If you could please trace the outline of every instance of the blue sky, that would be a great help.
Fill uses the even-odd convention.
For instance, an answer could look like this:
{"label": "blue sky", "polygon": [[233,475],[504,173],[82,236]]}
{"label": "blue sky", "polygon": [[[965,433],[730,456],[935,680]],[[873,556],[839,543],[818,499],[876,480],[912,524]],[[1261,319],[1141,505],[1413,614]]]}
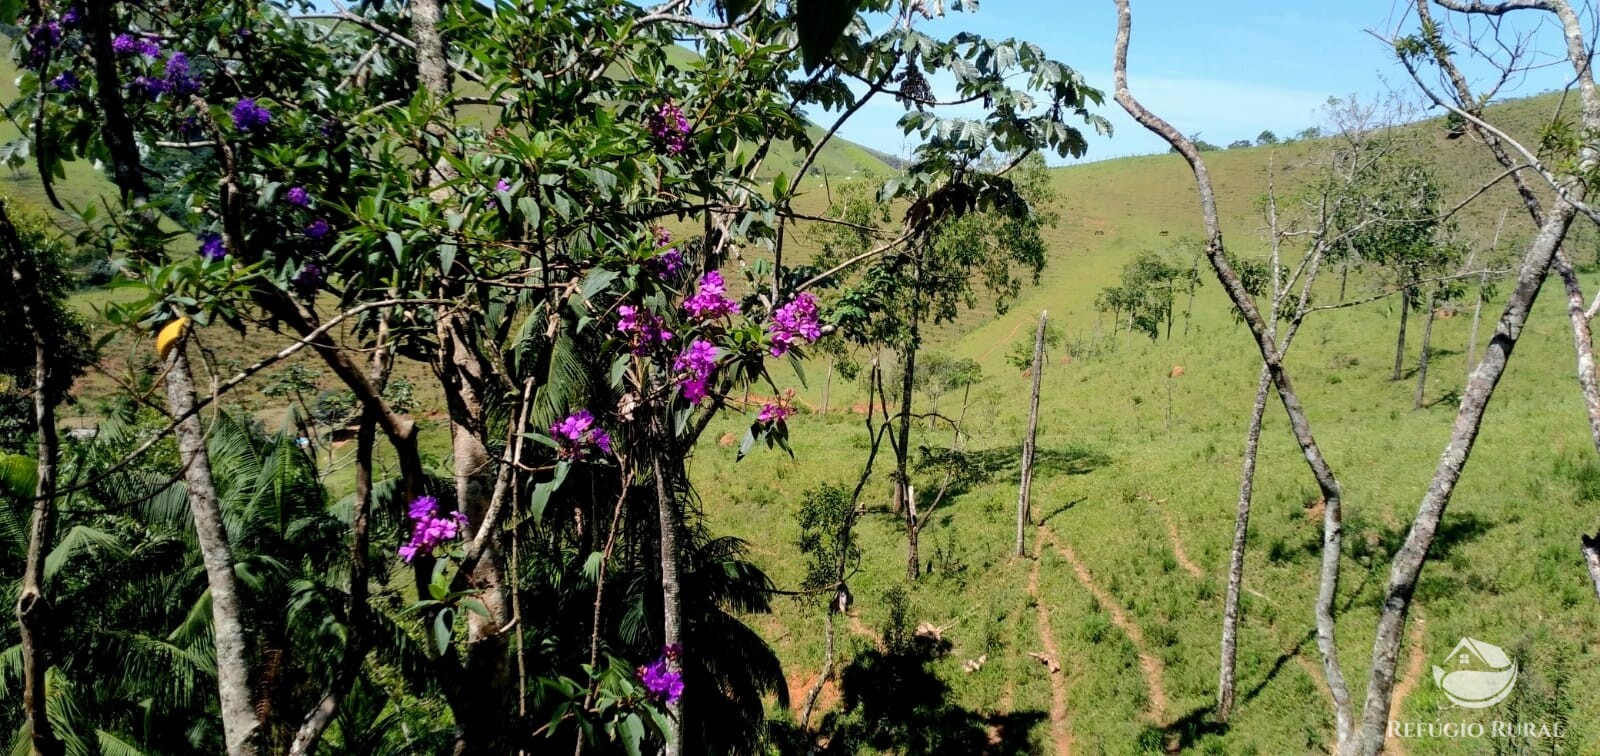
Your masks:
{"label": "blue sky", "polygon": [[[1366,32],[1417,28],[1408,0],[1341,0],[1294,3],[1264,0],[1133,0],[1133,35],[1129,58],[1130,90],[1149,107],[1185,132],[1222,145],[1238,139],[1254,139],[1264,128],[1284,137],[1324,121],[1321,108],[1330,96],[1370,98],[1394,90],[1420,102],[1418,90],[1384,44]],[[965,30],[997,38],[1013,37],[1040,44],[1050,56],[1078,70],[1089,84],[1106,92],[1106,104],[1097,112],[1113,121],[1113,137],[1090,136],[1088,160],[1165,151],[1166,145],[1130,120],[1110,98],[1115,12],[1112,0],[981,0],[980,10],[919,23],[919,29],[940,38]],[[868,106],[840,134],[889,154],[904,155],[913,144],[902,137],[894,122],[903,110],[891,98]],[[1536,13],[1509,15],[1507,25],[1535,35],[1536,49],[1560,50],[1560,35]],[[1514,97],[1566,86],[1560,66],[1549,66],[1516,82],[1506,93]],[[1468,66],[1468,76],[1485,85],[1491,81],[1488,67]],[[1461,34],[1478,31],[1461,27],[1449,30]]]}

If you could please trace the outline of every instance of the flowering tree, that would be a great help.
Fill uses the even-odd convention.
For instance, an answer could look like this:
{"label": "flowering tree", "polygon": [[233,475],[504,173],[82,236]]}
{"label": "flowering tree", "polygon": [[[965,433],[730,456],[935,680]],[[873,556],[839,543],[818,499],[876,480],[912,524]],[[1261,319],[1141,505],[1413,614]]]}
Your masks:
{"label": "flowering tree", "polygon": [[[88,242],[104,247],[149,296],[110,312],[115,324],[159,332],[167,394],[210,589],[221,724],[229,754],[259,753],[282,725],[252,706],[261,659],[252,656],[248,587],[240,585],[198,413],[219,394],[302,348],[313,350],[361,405],[345,608],[332,618],[349,640],[342,662],[312,672],[321,692],[301,704],[289,751],[310,752],[364,675],[372,637],[392,624],[421,639],[426,665],[408,683],[411,694],[444,701],[458,754],[548,750],[545,739],[714,751],[746,747],[762,714],[748,700],[782,683],[769,651],[724,611],[764,607],[766,578],[740,559],[738,544],[708,537],[693,516],[685,460],[732,390],[770,378],[770,359],[802,360],[828,317],[812,290],[838,284],[864,264],[932,246],[933,232],[980,208],[1031,214],[1006,172],[1030,153],[1080,154],[1085,144],[1072,119],[1103,127],[1085,108],[1100,96],[1035,45],[963,34],[941,41],[915,30],[916,21],[944,11],[943,2],[725,3],[717,10],[678,0],[647,9],[615,0],[571,0],[540,4],[369,0],[359,3],[176,1],[1,4],[28,33],[18,52],[27,68],[13,109],[29,126],[10,158],[34,161],[47,185],[65,161],[90,158],[104,163],[121,196],[103,208],[79,208]],[[783,256],[785,235],[810,218],[793,207],[823,146],[870,98],[890,95],[906,106],[903,128],[928,140],[910,172],[883,187],[882,198],[908,200],[913,212],[850,259],[797,265]],[[385,398],[384,388],[399,359],[427,365],[446,406],[452,457],[446,481],[433,480],[418,447],[418,425]],[[214,324],[284,334],[286,348],[199,395],[187,345]],[[759,412],[747,443],[784,444],[790,408],[780,401]],[[412,572],[404,615],[385,612],[376,594],[402,566]],[[400,462],[397,481],[374,480],[373,447],[381,434]],[[789,143],[802,155],[793,177],[763,169],[776,144]],[[804,108],[837,113],[820,141],[806,136]],[[373,544],[370,522],[400,520],[396,542]],[[956,82],[953,98],[936,98],[927,77],[945,71]],[[661,227],[672,218],[696,224],[699,235],[676,239]],[[607,604],[607,577],[622,571],[633,586]],[[984,103],[979,119],[945,116],[948,105]],[[685,66],[667,52],[686,39],[701,56]],[[744,665],[718,660],[719,647],[744,643]],[[157,206],[186,231],[165,231]]]}

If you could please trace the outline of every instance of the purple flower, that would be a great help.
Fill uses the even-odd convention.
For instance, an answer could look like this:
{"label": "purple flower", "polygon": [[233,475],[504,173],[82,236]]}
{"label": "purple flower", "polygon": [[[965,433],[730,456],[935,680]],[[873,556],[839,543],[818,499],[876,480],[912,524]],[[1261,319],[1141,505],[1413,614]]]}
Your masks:
{"label": "purple flower", "polygon": [[456,511],[440,517],[438,500],[431,496],[420,496],[409,505],[408,516],[414,522],[410,542],[398,549],[403,560],[409,563],[419,554],[432,554],[436,547],[461,535],[469,523],[463,512]]}
{"label": "purple flower", "polygon": [[772,341],[771,354],[775,356],[782,356],[790,351],[797,342],[808,343],[816,341],[821,335],[816,299],[810,293],[802,293],[800,296],[781,307],[773,314],[773,322],[766,327]]}
{"label": "purple flower", "polygon": [[200,251],[201,256],[207,260],[214,262],[224,259],[228,254],[221,235],[214,233],[210,233],[200,237],[201,242]]}
{"label": "purple flower", "polygon": [[310,196],[306,189],[300,186],[294,186],[289,189],[286,194],[286,199],[291,205],[302,208],[306,208],[310,207],[312,201]]}
{"label": "purple flower", "polygon": [[641,356],[649,353],[654,346],[667,344],[674,336],[666,327],[664,319],[644,309],[631,305],[620,305],[618,309],[619,317],[617,332],[628,335],[632,354]]}
{"label": "purple flower", "polygon": [[65,91],[72,91],[79,88],[80,82],[73,72],[69,70],[64,70],[51,80],[51,86],[58,90]]}
{"label": "purple flower", "polygon": [[682,307],[696,320],[707,320],[739,313],[739,305],[725,296],[725,284],[719,272],[713,270],[705,273],[700,280],[697,293],[683,302]]}
{"label": "purple flower", "polygon": [[204,134],[201,122],[197,116],[189,115],[183,118],[179,123],[178,130],[181,135],[187,138],[196,138]]}
{"label": "purple flower", "polygon": [[668,248],[647,262],[649,269],[658,274],[675,280],[685,267],[685,263],[682,254],[675,248]]}
{"label": "purple flower", "polygon": [[684,684],[678,662],[681,656],[681,647],[675,645],[664,648],[663,655],[651,664],[639,667],[637,671],[649,697],[657,702],[674,703],[681,697],[684,690]]}
{"label": "purple flower", "polygon": [[661,105],[650,119],[650,129],[653,136],[663,141],[669,154],[676,155],[682,152],[688,143],[686,137],[689,132],[689,124],[681,110],[669,100]]}
{"label": "purple flower", "polygon": [[56,46],[62,39],[61,25],[53,20],[30,27],[28,31],[28,39],[29,47],[27,63],[31,68],[39,68],[43,66],[48,58],[50,50]]}
{"label": "purple flower", "polygon": [[318,218],[305,227],[304,232],[307,237],[314,240],[320,240],[328,236],[331,232],[331,225],[324,219]]}
{"label": "purple flower", "polygon": [[782,403],[765,402],[758,414],[757,421],[763,424],[768,424],[781,422],[796,413],[792,408]]}
{"label": "purple flower", "polygon": [[244,98],[237,103],[232,110],[232,118],[235,126],[238,130],[248,132],[266,126],[271,123],[272,115],[265,107],[258,105],[254,99]]}
{"label": "purple flower", "polygon": [[79,6],[74,5],[64,12],[61,18],[61,23],[68,27],[75,27],[81,20],[82,16],[82,12]]}
{"label": "purple flower", "polygon": [[664,247],[670,244],[672,237],[670,231],[663,226],[658,225],[652,228],[655,241],[657,247]]}
{"label": "purple flower", "polygon": [[552,435],[558,446],[558,454],[562,459],[581,460],[586,458],[590,446],[600,449],[602,453],[609,455],[612,449],[611,437],[605,430],[597,426],[594,416],[586,409],[579,409],[551,427]]}
{"label": "purple flower", "polygon": [[681,374],[678,380],[685,400],[696,404],[708,395],[707,388],[711,375],[714,370],[718,351],[712,343],[703,339],[696,339],[674,361],[673,369]]}
{"label": "purple flower", "polygon": [[126,33],[122,33],[116,36],[113,41],[113,51],[120,55],[141,55],[151,58],[160,56],[160,47],[155,41],[147,38]]}
{"label": "purple flower", "polygon": [[171,84],[163,79],[140,74],[134,77],[130,85],[137,89],[142,89],[147,96],[153,99],[171,90]]}
{"label": "purple flower", "polygon": [[295,276],[291,277],[289,283],[302,293],[313,293],[320,288],[325,280],[325,274],[321,266],[314,263],[306,263]]}
{"label": "purple flower", "polygon": [[192,75],[190,63],[186,54],[182,52],[174,52],[169,57],[164,68],[166,81],[171,91],[178,94],[190,94],[198,92],[200,88],[199,80]]}
{"label": "purple flower", "polygon": [[512,185],[507,179],[502,178],[497,180],[494,189],[497,192],[508,192],[512,190]]}

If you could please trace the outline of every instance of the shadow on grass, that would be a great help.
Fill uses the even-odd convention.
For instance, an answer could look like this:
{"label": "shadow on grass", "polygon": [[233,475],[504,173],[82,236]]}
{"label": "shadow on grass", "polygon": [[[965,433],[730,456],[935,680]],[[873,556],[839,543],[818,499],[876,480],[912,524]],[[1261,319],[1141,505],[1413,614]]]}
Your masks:
{"label": "shadow on grass", "polygon": [[[946,496],[956,497],[1005,473],[1016,473],[1020,468],[1021,444],[978,450],[956,450],[941,448],[920,447],[920,456],[915,466],[918,472],[942,475],[947,471],[952,475]],[[1061,446],[1038,445],[1035,450],[1033,475],[1036,481],[1054,475],[1083,475],[1108,465],[1112,462],[1109,455],[1095,448],[1080,444],[1069,444]]]}
{"label": "shadow on grass", "polygon": [[820,730],[828,744],[819,752],[829,754],[853,754],[863,749],[911,754],[1014,754],[1031,752],[1028,731],[1048,716],[1043,711],[1029,710],[987,714],[961,707],[950,700],[951,688],[932,670],[935,662],[950,652],[950,641],[923,636],[899,639],[888,638],[884,649],[866,649],[840,671],[841,711],[827,715]]}

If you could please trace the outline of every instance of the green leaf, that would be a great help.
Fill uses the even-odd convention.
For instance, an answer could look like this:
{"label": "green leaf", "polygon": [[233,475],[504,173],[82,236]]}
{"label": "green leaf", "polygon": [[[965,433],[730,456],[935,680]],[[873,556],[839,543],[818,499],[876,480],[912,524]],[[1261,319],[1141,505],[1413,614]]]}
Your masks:
{"label": "green leaf", "polygon": [[489,618],[492,616],[486,606],[478,598],[462,598],[460,602],[464,608],[485,618]]}
{"label": "green leaf", "polygon": [[750,430],[748,430],[741,444],[737,453],[736,460],[742,460],[753,446],[757,439],[756,426],[752,425]]}
{"label": "green leaf", "polygon": [[535,522],[539,522],[546,507],[550,496],[563,482],[570,468],[570,462],[562,461],[557,464],[555,473],[551,481],[537,484],[530,502],[531,514]]}
{"label": "green leaf", "polygon": [[585,279],[580,289],[580,293],[585,300],[589,300],[605,289],[619,276],[615,271],[603,269],[594,269]]}
{"label": "green leaf", "polygon": [[644,735],[644,724],[637,713],[631,713],[618,723],[618,732],[628,756],[640,756],[640,744]]}
{"label": "green leaf", "polygon": [[797,0],[796,24],[803,62],[807,72],[815,71],[821,64],[826,55],[832,50],[861,5],[862,0]]}
{"label": "green leaf", "polygon": [[453,628],[454,612],[450,609],[444,609],[435,616],[432,626],[432,634],[433,648],[437,655],[443,656],[449,647]]}

